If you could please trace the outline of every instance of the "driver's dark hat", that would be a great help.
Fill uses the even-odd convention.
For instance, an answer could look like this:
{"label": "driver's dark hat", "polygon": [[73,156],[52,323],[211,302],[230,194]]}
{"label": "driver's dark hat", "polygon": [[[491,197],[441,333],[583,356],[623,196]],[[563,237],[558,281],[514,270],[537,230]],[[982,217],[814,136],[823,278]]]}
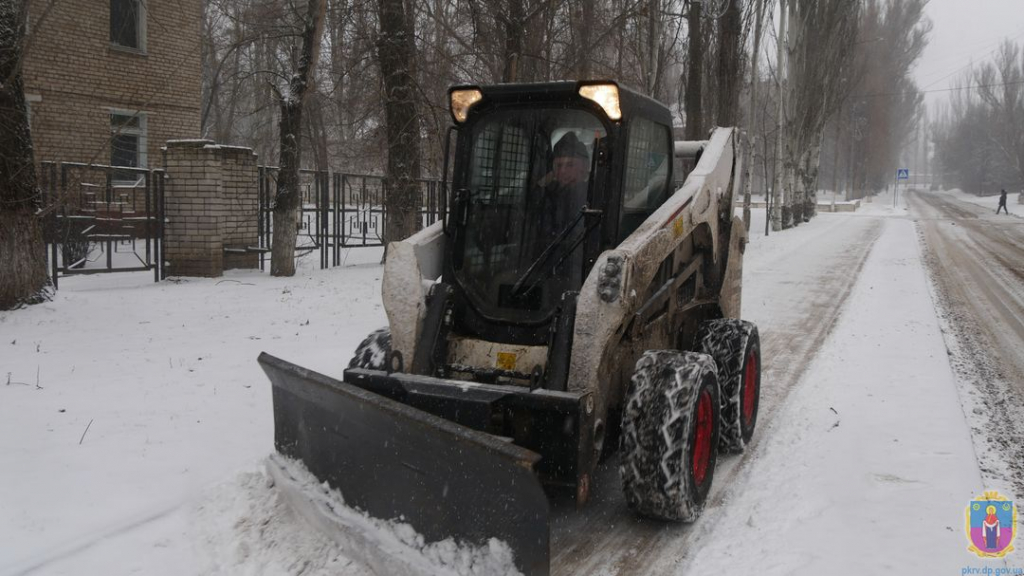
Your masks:
{"label": "driver's dark hat", "polygon": [[554,157],[578,157],[584,159],[590,159],[585,145],[579,141],[574,132],[568,132],[554,145]]}

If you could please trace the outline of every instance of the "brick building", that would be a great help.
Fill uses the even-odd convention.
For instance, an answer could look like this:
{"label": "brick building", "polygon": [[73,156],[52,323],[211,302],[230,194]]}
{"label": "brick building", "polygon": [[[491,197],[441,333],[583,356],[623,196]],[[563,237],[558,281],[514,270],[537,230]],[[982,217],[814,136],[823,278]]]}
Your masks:
{"label": "brick building", "polygon": [[176,0],[172,2],[145,2],[141,0],[76,0],[56,3],[40,23],[41,12],[52,3],[32,1],[29,28],[30,41],[23,68],[26,99],[28,103],[36,161],[64,161],[146,167],[161,167],[161,147],[170,139],[199,137],[200,130],[201,70],[200,40],[202,11],[201,0]]}

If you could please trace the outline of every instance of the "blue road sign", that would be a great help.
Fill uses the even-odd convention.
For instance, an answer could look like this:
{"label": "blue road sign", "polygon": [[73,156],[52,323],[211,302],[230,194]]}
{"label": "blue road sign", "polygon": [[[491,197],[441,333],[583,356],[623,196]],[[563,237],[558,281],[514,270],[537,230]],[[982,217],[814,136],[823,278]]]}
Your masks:
{"label": "blue road sign", "polygon": [[909,169],[903,168],[897,169],[897,180],[909,180]]}

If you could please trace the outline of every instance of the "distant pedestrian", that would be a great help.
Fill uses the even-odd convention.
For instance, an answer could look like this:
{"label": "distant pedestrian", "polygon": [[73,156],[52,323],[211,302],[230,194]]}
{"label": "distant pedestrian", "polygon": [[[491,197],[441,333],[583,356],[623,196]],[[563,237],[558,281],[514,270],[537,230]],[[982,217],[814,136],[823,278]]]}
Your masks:
{"label": "distant pedestrian", "polygon": [[1002,189],[999,200],[999,204],[997,208],[996,214],[998,215],[1001,208],[1007,215],[1008,214],[1007,203],[1007,193],[1005,189]]}

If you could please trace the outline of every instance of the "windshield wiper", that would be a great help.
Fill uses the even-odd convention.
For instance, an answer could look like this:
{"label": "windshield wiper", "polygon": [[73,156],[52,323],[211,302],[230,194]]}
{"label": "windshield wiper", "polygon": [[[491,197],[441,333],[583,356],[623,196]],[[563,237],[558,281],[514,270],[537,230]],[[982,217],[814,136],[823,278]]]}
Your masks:
{"label": "windshield wiper", "polygon": [[[526,287],[526,282],[539,270],[545,269],[542,266],[557,249],[562,246],[569,234],[586,215],[602,215],[602,210],[591,210],[585,204],[577,214],[569,225],[559,233],[557,237],[553,240],[512,286],[511,295],[517,297],[531,290],[541,281],[547,278],[546,274]],[[600,220],[595,218],[593,223],[587,225],[582,233],[552,266],[547,268],[549,274],[559,266],[578,246]]]}

